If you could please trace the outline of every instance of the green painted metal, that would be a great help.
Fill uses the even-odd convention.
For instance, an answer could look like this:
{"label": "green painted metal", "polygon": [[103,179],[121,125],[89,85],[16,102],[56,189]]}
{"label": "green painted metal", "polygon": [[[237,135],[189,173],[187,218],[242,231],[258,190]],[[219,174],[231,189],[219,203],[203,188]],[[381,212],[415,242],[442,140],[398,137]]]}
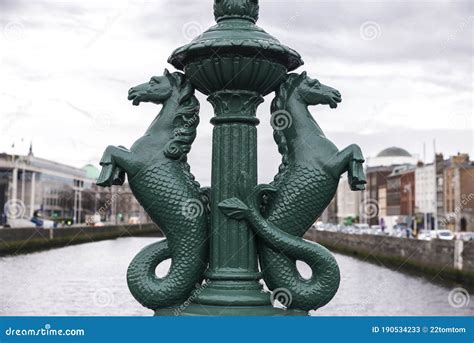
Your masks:
{"label": "green painted metal", "polygon": [[[163,104],[163,108],[146,133],[128,150],[122,147],[108,147],[101,161],[102,169],[98,184],[103,186],[120,185],[127,174],[132,191],[153,220],[163,229],[167,239],[146,247],[134,258],[129,268],[127,278],[131,292],[142,305],[154,310],[157,315],[303,315],[328,303],[338,290],[340,276],[337,263],[329,251],[320,245],[306,241],[301,238],[333,198],[341,174],[348,172],[352,190],[364,190],[363,157],[359,147],[352,145],[341,151],[327,139],[308,110],[308,106],[322,104],[335,108],[342,98],[339,92],[310,78],[305,74],[287,74],[304,63],[298,53],[282,44],[256,25],[259,9],[258,0],[214,0],[216,24],[189,44],[174,51],[168,61],[183,73],[164,74],[130,90],[129,97],[135,106],[144,101]],[[193,94],[195,88],[206,95],[215,109],[213,140],[212,180],[211,189],[202,189],[191,174],[185,159],[197,132],[199,104]],[[276,94],[272,104],[271,122],[282,159],[280,169],[271,185],[257,185],[257,108],[264,96],[272,92]],[[166,259],[172,259],[170,271],[163,279],[155,275],[155,267]],[[306,280],[301,277],[296,267],[297,259],[306,262],[312,269],[312,277]],[[274,300],[279,300],[286,308],[274,308]],[[272,292],[263,291],[262,277]]]}
{"label": "green painted metal", "polygon": [[[129,91],[129,98],[135,106],[143,102],[151,102],[164,105],[162,109],[143,136],[137,140],[129,150],[122,147],[108,146],[100,162],[102,169],[97,184],[101,186],[121,185],[124,181],[124,174],[127,174],[130,186],[135,196],[154,222],[158,224],[166,236],[166,240],[148,246],[137,255],[129,266],[127,278],[130,289],[133,295],[142,305],[154,310],[169,307],[185,301],[197,283],[201,283],[208,258],[207,215],[203,201],[205,194],[189,171],[189,166],[186,162],[186,156],[196,135],[196,129],[199,122],[199,104],[194,94],[194,89],[183,74],[165,71],[164,76],[152,77],[149,82],[133,88]],[[168,275],[162,279],[156,278],[155,269],[160,262],[172,258],[172,264]]]}

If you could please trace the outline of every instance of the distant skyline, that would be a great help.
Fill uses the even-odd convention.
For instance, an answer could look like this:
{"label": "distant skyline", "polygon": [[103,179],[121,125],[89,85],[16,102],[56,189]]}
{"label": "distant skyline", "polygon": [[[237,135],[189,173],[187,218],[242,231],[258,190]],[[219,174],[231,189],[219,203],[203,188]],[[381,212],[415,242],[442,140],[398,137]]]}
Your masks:
{"label": "distant skyline", "polygon": [[[127,89],[162,73],[165,67],[174,70],[166,61],[171,52],[213,25],[212,0],[148,1],[133,0],[63,1],[1,0],[0,7],[0,152],[26,154],[31,140],[36,156],[80,167],[88,163],[97,165],[104,149],[108,144],[129,146],[139,137],[160,110],[158,106],[149,104],[133,107],[127,100]],[[307,70],[310,76],[341,91],[344,100],[337,110],[322,107],[311,108],[312,113],[329,138],[341,149],[351,143],[359,144],[367,157],[372,157],[388,146],[398,146],[423,159],[423,142],[426,143],[427,162],[432,160],[434,138],[438,149],[447,156],[462,152],[474,155],[473,82],[473,33],[474,15],[472,1],[339,1],[261,0],[259,26],[299,52],[306,63],[297,72]],[[211,124],[212,108],[203,95],[198,95],[201,105],[201,122],[190,158],[192,170],[203,184],[210,184]],[[269,123],[271,95],[259,109],[259,169],[261,182],[269,181],[276,172],[280,160]]]}

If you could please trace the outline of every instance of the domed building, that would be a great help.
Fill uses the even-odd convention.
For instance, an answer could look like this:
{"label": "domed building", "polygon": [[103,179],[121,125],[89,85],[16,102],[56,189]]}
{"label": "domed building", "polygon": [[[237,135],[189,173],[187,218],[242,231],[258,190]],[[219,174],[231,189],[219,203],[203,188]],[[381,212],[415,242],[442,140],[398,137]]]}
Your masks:
{"label": "domed building", "polygon": [[397,147],[389,147],[378,153],[375,157],[367,158],[365,163],[366,169],[367,183],[365,192],[352,192],[346,184],[347,175],[344,175],[338,189],[337,197],[338,221],[343,223],[346,218],[351,217],[370,225],[379,225],[383,223],[387,226],[393,226],[394,218],[387,218],[392,215],[389,210],[390,200],[390,190],[387,189],[387,178],[398,168],[412,172],[417,164],[418,159],[403,148]]}
{"label": "domed building", "polygon": [[[415,168],[419,159],[404,149],[397,147],[390,147],[381,151],[376,157],[368,159],[366,172],[367,178],[367,189],[364,195],[364,201],[372,204],[376,204],[377,212],[365,219],[372,225],[383,224],[389,227],[393,227],[399,219],[400,215],[414,212],[414,182]],[[401,188],[410,185],[409,198],[403,206],[400,204],[405,197],[406,193]]]}
{"label": "domed building", "polygon": [[383,150],[376,155],[376,157],[371,158],[367,158],[367,167],[384,166],[401,165],[408,164],[417,165],[417,158],[404,149],[397,147],[390,147]]}

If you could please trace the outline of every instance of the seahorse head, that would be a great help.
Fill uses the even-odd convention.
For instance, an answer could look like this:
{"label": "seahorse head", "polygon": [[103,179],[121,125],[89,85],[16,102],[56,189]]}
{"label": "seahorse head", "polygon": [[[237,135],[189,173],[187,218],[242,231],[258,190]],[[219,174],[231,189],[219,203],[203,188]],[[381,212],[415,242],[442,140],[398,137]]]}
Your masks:
{"label": "seahorse head", "polygon": [[194,88],[185,75],[179,72],[170,73],[166,68],[163,76],[155,76],[151,78],[149,82],[137,86],[130,89],[128,99],[133,101],[133,105],[138,105],[142,102],[151,102],[157,104],[164,104],[163,108],[159,115],[159,121],[154,122],[161,130],[171,130],[171,137],[165,148],[165,155],[170,158],[175,159],[185,158],[186,154],[190,151],[193,142],[196,136],[196,129],[199,123],[199,103],[194,94]]}
{"label": "seahorse head", "polygon": [[313,79],[308,76],[306,72],[299,74],[293,73],[288,75],[286,81],[282,83],[276,92],[276,96],[272,104],[272,112],[279,110],[285,109],[291,99],[297,100],[299,102],[304,105],[317,105],[321,104],[328,105],[332,108],[336,108],[337,104],[341,102],[341,94],[335,89],[320,83],[317,79]]}

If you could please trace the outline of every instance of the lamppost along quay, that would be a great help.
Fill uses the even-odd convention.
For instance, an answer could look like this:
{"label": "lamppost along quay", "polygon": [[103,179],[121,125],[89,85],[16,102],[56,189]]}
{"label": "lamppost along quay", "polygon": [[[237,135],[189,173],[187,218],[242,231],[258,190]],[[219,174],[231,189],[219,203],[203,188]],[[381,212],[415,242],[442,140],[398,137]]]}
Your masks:
{"label": "lamppost along quay", "polygon": [[[301,238],[320,215],[334,196],[341,174],[347,172],[351,190],[364,190],[365,180],[362,152],[358,146],[351,145],[340,151],[326,137],[308,110],[309,105],[328,105],[335,109],[341,100],[340,92],[303,73],[290,73],[304,64],[300,55],[257,26],[259,11],[259,0],[214,0],[215,25],[186,45],[175,50],[167,61],[179,71],[152,77],[150,81],[130,89],[129,98],[135,106],[145,101],[163,105],[161,110],[144,135],[129,148],[108,146],[101,160],[102,171],[97,184],[106,187],[123,184],[126,175],[134,195],[153,220],[166,235],[166,239],[146,247],[131,261],[127,276],[130,291],[139,302],[160,315],[303,315],[328,303],[337,291],[340,279],[339,268],[332,254],[324,247]],[[212,151],[212,180],[210,188],[201,188],[191,173],[186,157],[191,148],[199,122],[199,103],[194,94],[195,90],[205,94],[214,108]],[[274,94],[270,113],[264,120],[270,120],[282,160],[278,173],[271,184],[257,185],[257,107],[270,92]],[[171,266],[167,275],[161,279],[155,275],[156,265],[171,258]],[[312,269],[312,276],[305,280],[298,271],[295,263],[300,259]],[[273,307],[277,299],[285,308]],[[271,291],[263,291],[262,279]]]}

